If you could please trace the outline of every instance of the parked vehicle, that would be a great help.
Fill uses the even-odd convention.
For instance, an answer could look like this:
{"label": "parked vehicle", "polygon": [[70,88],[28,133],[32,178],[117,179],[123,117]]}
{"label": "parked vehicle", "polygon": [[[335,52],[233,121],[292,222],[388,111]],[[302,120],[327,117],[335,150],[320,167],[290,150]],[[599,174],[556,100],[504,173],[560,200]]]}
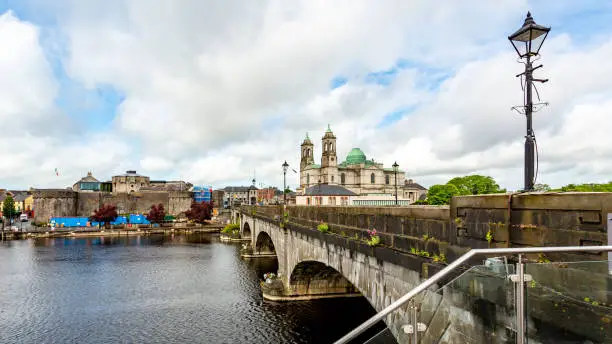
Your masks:
{"label": "parked vehicle", "polygon": [[21,222],[27,222],[28,220],[28,215],[26,214],[21,214],[20,217]]}
{"label": "parked vehicle", "polygon": [[18,230],[20,229],[16,226],[11,226],[11,231],[16,232],[20,231]]}

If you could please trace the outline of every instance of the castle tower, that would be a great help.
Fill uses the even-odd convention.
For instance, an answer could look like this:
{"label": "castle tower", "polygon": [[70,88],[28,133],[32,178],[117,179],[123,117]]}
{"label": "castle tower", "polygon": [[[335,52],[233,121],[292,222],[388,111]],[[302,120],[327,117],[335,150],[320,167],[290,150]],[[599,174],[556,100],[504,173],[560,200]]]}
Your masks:
{"label": "castle tower", "polygon": [[301,156],[300,169],[301,171],[305,169],[305,167],[314,164],[314,157],[313,153],[314,149],[314,146],[308,135],[308,133],[306,133],[306,137],[301,145]]}
{"label": "castle tower", "polygon": [[329,125],[322,139],[322,146],[321,169],[322,182],[329,184],[338,184],[338,176],[336,146],[336,138],[331,129]]}

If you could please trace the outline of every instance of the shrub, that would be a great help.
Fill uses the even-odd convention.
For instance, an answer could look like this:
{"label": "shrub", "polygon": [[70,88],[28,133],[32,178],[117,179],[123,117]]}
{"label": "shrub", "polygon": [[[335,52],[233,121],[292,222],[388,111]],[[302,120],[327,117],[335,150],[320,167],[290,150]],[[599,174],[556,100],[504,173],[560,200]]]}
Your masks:
{"label": "shrub", "polygon": [[231,223],[229,224],[228,224],[223,228],[222,233],[229,234],[230,234],[234,231],[239,231],[240,229],[240,225],[235,223]]}
{"label": "shrub", "polygon": [[191,208],[185,212],[186,217],[190,220],[194,222],[202,224],[211,219],[212,215],[212,210],[213,206],[212,202],[197,202],[193,201],[191,205]]}
{"label": "shrub", "polygon": [[317,227],[318,230],[323,233],[327,233],[329,231],[329,227],[327,223],[323,223],[322,221]]}

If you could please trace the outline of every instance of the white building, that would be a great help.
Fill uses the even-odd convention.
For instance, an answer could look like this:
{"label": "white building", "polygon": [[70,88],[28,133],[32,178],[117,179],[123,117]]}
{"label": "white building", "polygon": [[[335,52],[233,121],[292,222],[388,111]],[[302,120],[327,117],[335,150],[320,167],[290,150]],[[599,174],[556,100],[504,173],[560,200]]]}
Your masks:
{"label": "white building", "polygon": [[347,155],[345,160],[339,163],[336,152],[336,138],[329,126],[322,139],[322,148],[321,165],[315,164],[313,152],[314,145],[307,134],[301,146],[300,181],[300,190],[302,194],[310,187],[323,184],[341,186],[353,192],[357,196],[371,195],[375,196],[392,195],[395,203],[395,194],[397,189],[398,199],[407,200],[411,203],[425,197],[427,190],[410,179],[406,180],[404,171],[390,167],[385,168],[382,163],[377,162],[373,159],[368,159],[363,151],[358,148],[353,148]]}

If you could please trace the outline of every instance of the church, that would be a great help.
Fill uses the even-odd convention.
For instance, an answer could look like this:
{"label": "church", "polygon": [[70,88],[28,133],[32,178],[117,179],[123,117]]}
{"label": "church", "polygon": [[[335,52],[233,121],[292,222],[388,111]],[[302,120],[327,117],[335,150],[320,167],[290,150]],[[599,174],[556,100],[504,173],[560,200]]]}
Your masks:
{"label": "church", "polygon": [[314,145],[307,134],[301,145],[300,180],[300,187],[302,194],[313,194],[314,187],[322,185],[335,186],[346,189],[358,196],[379,196],[388,195],[395,196],[397,176],[397,196],[411,203],[422,198],[426,193],[426,189],[410,179],[406,180],[404,171],[399,170],[395,171],[393,167],[384,167],[382,163],[377,162],[373,159],[368,159],[363,151],[359,148],[353,148],[342,162],[338,161],[336,146],[336,138],[329,125],[322,139],[322,152],[320,165],[315,163],[313,152]]}

